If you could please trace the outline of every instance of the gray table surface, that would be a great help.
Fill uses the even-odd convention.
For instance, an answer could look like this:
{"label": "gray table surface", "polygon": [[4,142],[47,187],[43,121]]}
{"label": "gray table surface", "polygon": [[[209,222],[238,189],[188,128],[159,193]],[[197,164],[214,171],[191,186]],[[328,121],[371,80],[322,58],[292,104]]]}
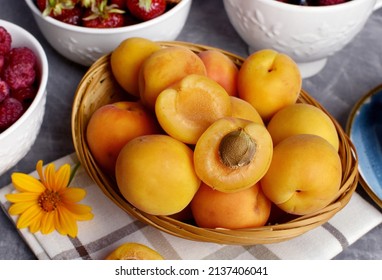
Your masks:
{"label": "gray table surface", "polygon": [[[48,43],[39,30],[25,2],[21,1],[7,1],[1,0],[0,18],[18,24],[33,34],[43,46],[47,54],[50,68],[48,86],[47,106],[41,130],[35,143],[27,155],[16,166],[0,177],[0,188],[10,183],[10,176],[12,172],[19,171],[28,173],[34,170],[36,162],[40,159],[47,163],[70,153],[74,152],[70,124],[72,100],[79,81],[88,68],[74,64],[57,53]],[[345,127],[348,116],[352,108],[359,98],[382,82],[382,9],[374,12],[363,29],[350,44],[330,58],[325,68],[317,75],[303,81],[303,88],[316,99]],[[179,40],[208,45],[221,48],[244,57],[248,56],[246,44],[242,41],[229,22],[221,0],[194,0],[191,9],[189,17],[184,28],[178,38]],[[0,213],[0,259],[7,260],[17,260],[36,259],[34,254],[19,235],[14,225],[1,210]],[[382,259],[382,225],[379,225],[334,258],[336,259]],[[356,190],[373,204],[360,186]]]}

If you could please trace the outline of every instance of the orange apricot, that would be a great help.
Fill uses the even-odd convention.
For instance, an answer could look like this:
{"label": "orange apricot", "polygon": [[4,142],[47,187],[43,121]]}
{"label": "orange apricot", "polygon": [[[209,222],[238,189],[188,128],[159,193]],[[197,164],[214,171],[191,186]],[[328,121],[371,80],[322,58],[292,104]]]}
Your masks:
{"label": "orange apricot", "polygon": [[163,256],[153,249],[143,244],[133,242],[129,242],[123,244],[118,247],[108,255],[105,259],[108,260],[164,260]]}
{"label": "orange apricot", "polygon": [[206,69],[201,59],[192,51],[185,47],[175,46],[171,47],[163,48],[151,54],[144,62],[141,66],[139,76],[139,85],[140,97],[143,103],[149,108],[154,110],[156,99],[160,92],[190,74],[206,75]]}
{"label": "orange apricot", "polygon": [[259,183],[256,184],[251,187],[244,190],[232,193],[227,193],[215,190],[203,183],[202,183],[196,194],[191,202],[191,209],[195,222],[199,227],[210,228],[220,228],[235,229],[259,227],[265,225],[270,215],[271,209],[271,202],[263,193]]}
{"label": "orange apricot", "polygon": [[139,96],[138,77],[141,65],[146,58],[154,52],[162,48],[158,43],[157,43],[148,39],[137,37],[128,38],[121,42],[111,54],[110,59],[110,64],[112,72],[116,80],[123,89],[129,93],[135,96]]}
{"label": "orange apricot", "polygon": [[155,106],[155,111],[158,121],[161,126],[169,135],[178,140],[188,144],[195,144],[200,136],[213,122],[222,117],[231,116],[231,105],[229,96],[222,86],[207,76],[192,74],[187,76],[171,87],[164,90],[158,95]]}
{"label": "orange apricot", "polygon": [[260,115],[254,107],[248,102],[240,98],[234,96],[230,96],[231,102],[232,113],[232,117],[241,118],[245,119],[264,125],[264,123]]}
{"label": "orange apricot", "polygon": [[198,55],[202,60],[206,68],[207,72],[207,76],[211,78],[217,82],[224,87],[227,92],[230,96],[237,96],[237,78],[239,69],[233,61],[226,55],[222,52],[218,50],[214,49],[210,49],[199,52]]}
{"label": "orange apricot", "polygon": [[201,180],[214,189],[224,192],[234,192],[251,187],[259,181],[269,168],[272,159],[273,145],[271,137],[265,126],[251,121],[232,117],[225,117],[216,121],[206,129],[197,142],[194,151],[194,164],[196,173]]}

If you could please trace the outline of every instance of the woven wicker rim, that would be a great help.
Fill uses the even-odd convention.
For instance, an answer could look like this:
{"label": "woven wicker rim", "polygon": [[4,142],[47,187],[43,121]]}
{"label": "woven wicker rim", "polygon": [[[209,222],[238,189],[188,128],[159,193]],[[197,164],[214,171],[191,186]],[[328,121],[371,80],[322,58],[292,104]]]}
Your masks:
{"label": "woven wicker rim", "polygon": [[[90,176],[106,195],[118,206],[137,219],[162,231],[185,239],[225,244],[248,245],[271,243],[281,242],[298,236],[325,223],[348,203],[358,184],[358,159],[355,148],[342,128],[334,118],[313,98],[302,89],[297,102],[311,104],[321,109],[331,118],[338,132],[340,143],[339,152],[343,170],[342,182],[341,187],[336,197],[330,205],[313,214],[302,216],[282,224],[268,225],[256,228],[234,230],[224,229],[206,229],[182,222],[166,216],[156,216],[145,213],[137,209],[127,202],[119,192],[115,179],[108,176],[101,170],[90,153],[85,137],[86,126],[91,115],[99,106],[116,101],[122,98],[120,93],[111,73],[109,64],[110,54],[100,58],[91,66],[78,85],[73,104],[72,115],[72,134],[75,150],[80,161]],[[173,42],[159,42],[163,47],[180,46],[186,47],[197,53],[207,49],[218,49],[212,47],[175,41]],[[226,51],[219,49],[240,67],[244,59]],[[105,94],[110,91],[114,94]]]}

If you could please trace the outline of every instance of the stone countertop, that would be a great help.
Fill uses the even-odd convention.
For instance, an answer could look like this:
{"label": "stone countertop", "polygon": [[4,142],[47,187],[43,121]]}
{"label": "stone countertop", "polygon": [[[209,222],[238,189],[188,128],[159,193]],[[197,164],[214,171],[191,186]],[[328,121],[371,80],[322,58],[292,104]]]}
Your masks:
{"label": "stone countertop", "polygon": [[[36,162],[41,159],[46,163],[74,152],[71,134],[71,106],[76,87],[88,68],[73,63],[60,55],[49,45],[39,30],[25,2],[21,1],[5,1],[0,10],[0,18],[17,24],[29,31],[38,39],[46,51],[50,68],[48,87],[47,106],[40,134],[29,152],[16,166],[0,177],[0,187],[10,184],[10,176],[12,172],[17,171],[28,173],[34,170]],[[318,101],[345,127],[350,111],[359,98],[375,87],[382,83],[382,44],[380,39],[382,35],[382,9],[374,12],[367,22],[364,28],[350,44],[330,58],[324,69],[317,75],[303,80],[303,88]],[[221,0],[194,0],[191,9],[189,17],[184,28],[177,40],[207,45],[220,48],[244,57],[248,55],[246,44],[240,38],[228,20]],[[14,224],[7,217],[4,212],[0,211],[0,259],[7,260],[16,260],[35,259],[36,257],[16,231]],[[382,259],[382,225],[379,225],[334,258],[336,259]],[[373,204],[360,186],[356,190]]]}

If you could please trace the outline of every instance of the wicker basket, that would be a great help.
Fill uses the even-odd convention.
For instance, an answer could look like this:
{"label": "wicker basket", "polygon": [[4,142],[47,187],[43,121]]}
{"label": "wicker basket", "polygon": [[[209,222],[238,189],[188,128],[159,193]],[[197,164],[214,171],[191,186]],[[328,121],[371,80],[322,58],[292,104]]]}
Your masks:
{"label": "wicker basket", "polygon": [[[90,153],[85,137],[87,124],[93,112],[102,105],[126,98],[126,94],[122,91],[113,78],[109,64],[110,54],[102,57],[92,65],[79,83],[73,104],[72,119],[72,135],[75,148],[78,158],[92,179],[113,202],[128,213],[141,221],[167,233],[186,239],[224,244],[250,245],[280,242],[293,238],[319,226],[327,221],[339,211],[348,203],[358,184],[358,160],[355,148],[341,127],[331,115],[315,100],[302,89],[298,102],[311,104],[321,109],[329,115],[336,127],[340,140],[339,152],[343,167],[342,184],[337,196],[331,204],[316,213],[298,217],[284,223],[264,226],[256,228],[234,230],[222,229],[206,229],[182,222],[166,216],[156,216],[145,213],[135,208],[125,200],[118,190],[115,180],[101,170]],[[214,48],[210,47],[181,42],[159,42],[164,47],[179,45],[187,47],[195,52]],[[244,59],[220,49],[240,67]]]}

